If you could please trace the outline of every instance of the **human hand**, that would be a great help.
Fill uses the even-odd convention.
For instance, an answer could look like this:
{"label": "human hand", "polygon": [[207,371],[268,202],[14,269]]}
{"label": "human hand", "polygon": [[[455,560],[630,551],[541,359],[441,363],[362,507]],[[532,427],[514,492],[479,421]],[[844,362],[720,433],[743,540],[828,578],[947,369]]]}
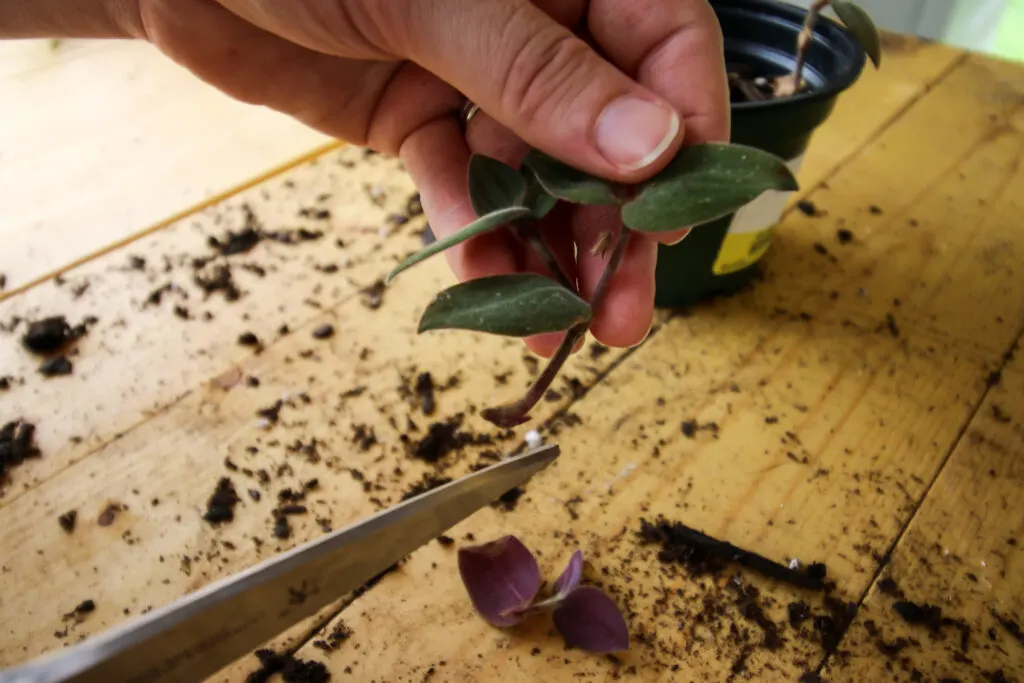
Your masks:
{"label": "human hand", "polygon": [[[131,13],[131,30],[200,78],[239,100],[276,109],[332,136],[401,158],[419,190],[428,220],[437,237],[448,235],[475,219],[466,184],[470,153],[486,153],[515,167],[529,144],[589,173],[624,182],[637,182],[658,172],[683,144],[729,140],[728,94],[719,27],[707,0],[380,0],[135,0],[138,14]],[[628,347],[644,340],[652,319],[657,240],[635,233],[590,328],[596,339],[610,346]],[[590,252],[600,233],[616,227],[617,213],[607,208],[560,205],[545,218],[542,228],[547,243],[586,299],[592,293],[605,264]],[[477,237],[445,252],[459,280],[511,272],[549,272],[537,256],[504,230]],[[531,337],[526,343],[538,354],[550,357],[564,333]],[[458,115],[466,96],[482,109],[463,132]],[[682,231],[658,236],[657,241],[676,242],[686,234]]]}

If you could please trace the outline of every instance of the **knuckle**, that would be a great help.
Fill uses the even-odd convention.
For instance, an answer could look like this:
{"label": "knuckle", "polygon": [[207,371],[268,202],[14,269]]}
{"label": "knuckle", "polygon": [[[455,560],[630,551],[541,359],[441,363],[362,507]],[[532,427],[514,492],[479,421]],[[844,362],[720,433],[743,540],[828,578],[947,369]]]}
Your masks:
{"label": "knuckle", "polygon": [[575,101],[588,81],[583,75],[588,68],[590,49],[584,42],[556,25],[552,26],[534,34],[518,46],[509,60],[501,89],[502,107],[525,123],[556,111],[563,111]]}

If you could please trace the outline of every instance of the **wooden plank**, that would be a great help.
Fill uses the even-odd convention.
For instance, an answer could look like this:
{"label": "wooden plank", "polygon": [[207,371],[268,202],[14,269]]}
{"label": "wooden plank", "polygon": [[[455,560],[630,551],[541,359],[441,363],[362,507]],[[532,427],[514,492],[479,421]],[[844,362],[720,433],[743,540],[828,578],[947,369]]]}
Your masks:
{"label": "wooden plank", "polygon": [[[1024,679],[1024,640],[1019,629],[1024,619],[1024,573],[1019,569],[1024,561],[1024,420],[1024,360],[1019,353],[984,402],[871,590],[842,646],[842,654],[829,661],[822,680],[953,681],[1014,681]],[[897,608],[913,619],[923,619],[925,623],[909,623]]]}
{"label": "wooden plank", "polygon": [[[25,354],[12,337],[0,338],[0,369],[26,383],[0,399],[12,402],[26,416],[45,423],[38,437],[49,457],[17,481],[20,489],[74,462],[247,356],[233,341],[248,330],[269,343],[281,323],[297,328],[322,310],[330,310],[376,281],[399,256],[417,247],[422,217],[399,230],[389,225],[387,216],[402,211],[415,188],[396,162],[375,156],[364,160],[362,150],[344,149],[315,160],[67,273],[65,286],[53,280],[0,302],[0,321],[66,313],[74,323],[91,314],[101,319],[82,343],[75,376],[43,382],[36,375],[38,360]],[[955,50],[912,42],[887,54],[887,70],[865,74],[815,140],[800,179],[808,191],[849,153],[849,140],[868,140],[893,116],[910,103],[959,57]],[[218,296],[199,305],[202,295],[192,283],[191,258],[211,255],[206,238],[243,228],[247,205],[269,231],[303,227],[324,231],[324,240],[288,246],[259,244],[249,255],[230,257],[229,262],[257,263],[273,273],[264,279],[236,267],[233,276],[247,294],[229,306]],[[170,293],[158,307],[144,305],[149,292],[171,283],[185,291]],[[177,319],[174,304],[184,303],[195,317],[208,311],[216,321],[195,323]],[[329,221],[299,216],[302,209],[331,211]],[[143,272],[126,268],[132,254],[146,259]],[[334,264],[340,272],[323,274],[311,266]],[[57,419],[68,412],[61,405],[74,405],[75,420]],[[851,113],[875,101],[871,116]],[[366,190],[387,198],[380,207]],[[107,399],[93,400],[97,387],[101,387]],[[346,246],[332,253],[339,238]],[[1,508],[13,493],[0,498]],[[278,283],[290,283],[284,292]]]}
{"label": "wooden plank", "polygon": [[[19,547],[19,553],[2,564],[11,591],[0,597],[2,613],[20,615],[0,659],[10,664],[121,621],[125,614],[154,606],[320,532],[315,515],[339,526],[399,497],[435,467],[407,457],[401,439],[411,415],[424,435],[426,421],[406,393],[418,370],[429,369],[442,384],[455,367],[462,370],[460,384],[440,394],[437,421],[466,412],[468,433],[484,431],[470,410],[507,395],[528,379],[530,366],[518,341],[486,340],[471,350],[464,334],[414,336],[417,310],[450,277],[441,259],[396,282],[379,309],[367,309],[360,291],[418,241],[415,220],[385,239],[377,232],[412,189],[389,161],[345,150],[289,174],[295,192],[276,181],[136,245],[81,268],[63,287],[37,287],[4,303],[4,316],[69,310],[74,322],[93,309],[117,324],[93,326],[73,377],[43,383],[30,377],[34,366],[12,342],[3,346],[4,358],[29,380],[2,398],[39,424],[44,457],[20,467],[2,508],[5,547]],[[737,300],[696,319],[673,321],[636,354],[648,356],[606,388],[592,390],[585,430],[569,416],[552,427],[569,456],[520,500],[516,518],[487,509],[471,524],[493,531],[499,519],[516,526],[537,505],[546,505],[540,524],[564,524],[572,510],[595,526],[585,535],[600,558],[631,550],[629,538],[615,539],[623,514],[635,515],[636,496],[619,505],[618,486],[657,488],[674,476],[677,463],[640,450],[644,460],[625,460],[641,427],[670,436],[676,459],[705,453],[698,477],[736,481],[766,463],[744,461],[748,424],[763,422],[762,402],[806,401],[824,425],[837,419],[823,397],[834,390],[858,417],[847,427],[852,435],[888,408],[893,395],[905,400],[898,379],[912,381],[940,404],[952,423],[935,426],[915,413],[895,427],[941,437],[970,406],[949,388],[969,383],[985,356],[984,349],[960,351],[940,337],[915,342],[909,362],[901,342],[865,329],[848,332],[839,316],[812,325],[784,316],[766,320],[760,301]],[[250,202],[267,228],[324,227],[324,240],[291,247],[267,243],[231,262],[257,262],[274,273],[263,279],[234,267],[248,295],[229,305],[217,297],[199,305],[188,264],[163,273],[162,253],[186,257],[209,254],[205,236],[240,226],[242,202]],[[271,478],[258,501],[244,500],[233,523],[213,530],[200,517],[220,475],[232,476],[243,498],[259,484],[225,466],[225,457],[240,468],[266,468]],[[693,444],[679,435],[679,422],[690,414],[719,419],[729,410],[728,379],[734,368],[746,401],[730,436],[707,446],[705,430]],[[280,544],[272,538],[274,499],[283,486],[295,488],[315,476],[321,487],[307,498],[313,514],[293,521],[293,536]],[[210,324],[178,322],[170,308],[181,299],[172,291],[158,307],[136,311],[145,292],[170,278],[193,293],[184,305],[216,314]],[[441,608],[457,615],[451,631],[481,642],[480,623],[468,613],[449,572],[437,575]],[[788,459],[792,445],[766,454],[777,473],[766,480],[829,490],[828,479]],[[388,586],[406,601],[410,575],[452,558],[431,546],[416,554]],[[568,371],[587,389],[620,355],[583,352]],[[519,439],[463,449],[441,465],[442,476],[458,476],[491,450],[512,448]],[[98,609],[63,638],[54,639],[72,605],[48,587],[56,582],[76,601],[94,599]],[[333,274],[339,282],[309,266],[324,263],[334,238],[347,238],[348,266]],[[254,413],[286,393],[296,401],[265,434]],[[894,509],[905,502],[890,471],[880,478],[882,506]],[[234,346],[235,337],[249,327],[268,344],[258,356]],[[361,451],[352,444],[356,424],[372,426],[378,442]],[[71,508],[79,511],[79,528],[67,539],[55,518]],[[336,213],[326,222],[299,220],[298,209],[326,206]],[[819,539],[788,545],[787,551],[810,557],[817,547],[843,541]],[[287,308],[280,283],[288,282],[288,301],[315,297],[322,308]],[[310,331],[327,319],[337,330],[331,341],[311,340]],[[149,275],[122,270],[133,252],[146,256]],[[538,418],[549,418],[570,401],[571,387],[557,401],[543,404]],[[847,457],[838,446],[821,444],[824,467]],[[307,446],[316,438],[319,460],[287,448],[298,439]],[[108,527],[98,523],[109,504],[126,505]],[[378,208],[361,184],[379,185],[387,199]],[[851,575],[870,564],[852,556],[839,561]],[[629,437],[604,433],[626,414]],[[252,375],[260,378],[258,388],[240,382],[227,391],[217,386]],[[870,360],[879,368],[880,380],[856,374]],[[70,291],[87,274],[92,284],[76,301]],[[95,429],[91,440],[66,446],[64,438]],[[738,509],[728,528],[755,528]],[[672,511],[674,491],[649,494]],[[652,388],[664,387],[671,410],[657,404]],[[825,440],[824,426],[810,425],[803,436]],[[818,652],[812,641],[795,647],[811,658]],[[814,500],[808,489],[797,486],[791,497]],[[659,426],[651,420],[667,409],[674,417]],[[839,372],[850,374],[843,386],[828,388]],[[288,321],[293,332],[279,339],[274,330]],[[342,400],[342,394],[363,385],[366,392]],[[641,565],[651,559],[647,550],[629,561]],[[142,290],[130,284],[148,276],[153,280]],[[418,636],[407,628],[394,643]],[[543,547],[548,565],[561,561]],[[822,357],[806,337],[828,349]],[[321,192],[334,192],[331,200],[315,201]],[[86,391],[104,388],[99,402]],[[756,387],[768,375],[772,388]],[[808,365],[816,369],[802,385]],[[311,403],[295,396],[304,389]]]}
{"label": "wooden plank", "polygon": [[[934,105],[914,107],[900,121],[900,135],[884,135],[809,197],[821,215],[809,216],[795,211],[774,241],[763,274],[781,304],[799,308],[825,296],[831,305],[867,314],[883,322],[891,313],[899,325],[911,320],[999,352],[1015,339],[1014,321],[1024,310],[1024,279],[1010,275],[1019,270],[1017,216],[1022,202],[1019,192],[1007,188],[1019,178],[1021,151],[1020,121],[1024,82],[1019,65],[979,57],[967,60],[928,98]],[[1004,209],[985,210],[992,202],[999,202]]]}
{"label": "wooden plank", "polygon": [[142,41],[64,41],[54,50],[47,41],[18,41],[3,45],[4,73],[0,75],[0,101],[9,103],[0,122],[0,147],[4,153],[0,171],[0,242],[0,273],[6,275],[8,289],[25,285],[202,202],[259,177],[264,172],[334,142],[328,137],[274,111],[238,102],[213,89]]}
{"label": "wooden plank", "polygon": [[[894,333],[868,300],[805,295],[802,308],[777,309],[791,282],[772,277],[742,296],[696,308],[687,316],[675,318],[570,409],[577,419],[556,431],[567,456],[528,486],[530,498],[509,517],[488,511],[460,526],[453,536],[483,541],[513,532],[538,551],[545,574],[552,578],[577,547],[591,561],[590,577],[612,591],[630,618],[634,649],[616,662],[564,650],[548,621],[506,634],[489,628],[473,613],[458,578],[453,551],[431,546],[416,553],[403,569],[348,606],[338,618],[353,634],[342,649],[326,655],[309,646],[299,652],[362,680],[415,679],[434,669],[445,680],[620,678],[650,680],[796,679],[812,671],[838,640],[888,548],[912,515],[987,388],[989,372],[1003,362],[997,339],[981,339],[955,328],[976,322],[976,312],[965,306],[951,306],[941,324],[927,316],[901,317]],[[915,235],[925,243],[947,237],[962,249],[930,250],[926,267],[895,249],[888,235],[878,231],[858,242],[866,258],[891,260],[895,272],[913,268],[919,301],[930,301],[948,289],[947,274],[955,268],[991,297],[985,304],[990,314],[1003,312],[1008,329],[1020,331],[1024,316],[1013,296],[1020,276],[1003,262],[1024,256],[1024,234],[1011,233],[1024,183],[1019,132],[1003,134],[1024,89],[1024,73],[972,58],[830,181],[829,208],[834,219],[857,215],[870,188],[873,202],[933,216]],[[657,549],[637,541],[642,522],[662,515],[783,563],[824,561],[836,586],[828,599],[739,571],[699,577],[657,561]],[[783,247],[772,256],[775,273],[799,260],[790,240],[813,240],[799,233],[814,225],[794,216],[781,229]],[[901,281],[856,270],[847,275],[851,288],[870,282],[873,300],[889,302],[904,294]],[[992,235],[1003,245],[993,266],[969,255]],[[795,628],[787,622],[790,605],[808,604],[810,615]],[[978,241],[956,243],[961,222],[973,227]],[[951,192],[961,201],[956,211],[937,212]],[[766,637],[762,612],[782,642]],[[686,420],[708,427],[686,437]],[[552,503],[576,499],[571,514]],[[937,136],[949,144],[929,147]]]}
{"label": "wooden plank", "polygon": [[815,132],[799,174],[800,186],[807,191],[837,169],[882,131],[965,57],[964,51],[939,43],[924,41],[908,36],[884,32],[882,45],[884,68],[877,70],[868,63],[856,85],[838,99],[834,110],[827,122]]}

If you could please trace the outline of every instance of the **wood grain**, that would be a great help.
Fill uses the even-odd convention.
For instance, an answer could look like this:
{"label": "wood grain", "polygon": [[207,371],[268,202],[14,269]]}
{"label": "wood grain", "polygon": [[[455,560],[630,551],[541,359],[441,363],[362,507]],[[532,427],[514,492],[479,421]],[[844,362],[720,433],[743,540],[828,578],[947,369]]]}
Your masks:
{"label": "wood grain", "polygon": [[[479,541],[514,532],[540,553],[545,573],[553,578],[575,548],[590,560],[590,579],[610,589],[627,612],[634,637],[633,651],[614,662],[564,650],[546,622],[506,634],[489,628],[473,612],[458,579],[453,553],[432,546],[415,553],[405,568],[347,607],[338,618],[354,634],[343,648],[326,656],[307,646],[299,653],[365,680],[417,680],[433,668],[444,680],[525,679],[731,680],[737,678],[792,680],[813,672],[839,641],[892,544],[910,519],[978,406],[1007,347],[1024,326],[1016,264],[1024,253],[1024,234],[1014,228],[1022,186],[1020,134],[1007,130],[1024,89],[1021,71],[972,57],[827,182],[829,221],[794,213],[782,226],[762,284],[732,301],[713,302],[671,320],[572,408],[572,425],[555,424],[567,457],[530,483],[531,498],[511,515],[479,514],[457,531]],[[642,522],[662,515],[778,561],[825,562],[836,587],[826,598],[730,569],[703,578],[657,561],[657,548],[637,542]],[[855,252],[835,248],[835,222],[856,219],[867,202],[928,218],[913,230],[859,231]],[[953,273],[987,296],[983,310],[949,293]],[[836,300],[817,282],[841,272],[845,289]],[[807,604],[810,616],[795,627],[788,623],[790,605]],[[833,264],[811,246],[825,234],[838,257]],[[551,500],[578,501],[558,517]],[[688,439],[683,421],[705,426]],[[927,145],[937,134],[951,142],[937,147]],[[882,311],[895,311],[899,321],[890,324]],[[807,282],[788,274],[801,268]],[[945,242],[951,248],[919,248]]]}
{"label": "wood grain", "polygon": [[[603,583],[629,611],[634,649],[618,662],[567,652],[542,621],[510,635],[488,629],[470,610],[454,570],[454,550],[429,543],[375,588],[349,604],[321,635],[343,623],[354,635],[332,654],[312,645],[310,621],[273,643],[326,661],[341,680],[349,667],[357,680],[474,680],[509,677],[723,680],[733,676],[791,679],[815,668],[824,656],[821,628],[785,626],[787,605],[804,600],[822,625],[839,603],[856,603],[874,578],[881,557],[905,525],[985,391],[987,374],[1001,362],[1000,336],[955,326],[958,319],[997,329],[966,298],[946,295],[953,271],[977,285],[1009,330],[1023,323],[1012,264],[1024,245],[1012,226],[1019,196],[1019,72],[979,59],[959,64],[927,95],[919,97],[960,56],[927,45],[925,49],[949,60],[942,69],[906,53],[923,72],[906,76],[890,59],[891,81],[865,79],[845,101],[865,103],[887,92],[892,116],[836,118],[852,138],[869,143],[845,165],[850,148],[815,142],[820,165],[802,173],[812,200],[829,211],[828,218],[789,214],[767,261],[765,282],[742,296],[665,318],[644,345],[630,353],[583,350],[536,418],[563,447],[563,460],[534,480],[512,510],[485,509],[452,533],[461,543],[515,532],[540,553],[546,576],[553,576],[578,546],[589,560],[588,580]],[[396,500],[429,477],[456,476],[519,443],[523,429],[496,440],[474,411],[520,390],[536,367],[517,341],[449,333],[415,336],[415,318],[432,293],[452,280],[441,258],[399,278],[377,307],[364,289],[418,243],[422,217],[400,225],[388,217],[402,210],[413,188],[394,162],[345,148],[68,273],[67,283],[40,285],[0,303],[0,320],[64,311],[76,322],[91,312],[101,317],[80,346],[74,376],[42,381],[12,334],[0,346],[0,365],[25,380],[0,397],[0,408],[38,422],[44,457],[17,468],[0,504],[4,546],[20,550],[4,562],[2,663],[10,664],[76,640]],[[701,579],[656,561],[657,548],[636,542],[640,518],[676,518],[783,562],[825,560],[836,585],[833,602],[727,569]],[[292,246],[264,240],[250,252],[207,264],[228,263],[245,294],[234,303],[196,291],[191,260],[213,254],[206,238],[243,225],[247,204],[267,229],[323,229],[324,237]],[[916,233],[857,230],[857,242],[845,253],[832,245],[839,219],[858,220],[866,199],[931,219]],[[476,439],[433,464],[411,456],[433,422]],[[220,476],[230,476],[243,499],[233,523],[213,528],[201,516]],[[282,488],[297,489],[317,478],[287,540],[273,537],[273,511]],[[424,370],[440,385],[437,413],[425,416],[411,388]],[[898,275],[881,278],[861,266],[886,262],[915,271],[912,289]],[[780,648],[768,652],[755,604],[779,629]],[[885,317],[897,295],[910,302],[894,337]],[[61,617],[86,597],[98,608],[79,625]],[[812,244],[830,240],[841,276],[831,274]],[[279,423],[266,426],[255,413],[286,396]],[[248,657],[216,680],[243,680],[256,663]],[[55,518],[77,509],[79,527],[68,537]],[[247,329],[265,342],[259,354],[235,341]],[[310,332],[326,321],[336,328],[330,340],[314,340]],[[171,281],[157,306],[142,306],[149,293]],[[120,506],[110,525],[98,521],[111,502]],[[688,419],[705,426],[688,439],[681,428]],[[833,301],[828,286],[839,276],[845,290]],[[950,193],[959,198],[955,212],[936,199]],[[950,239],[951,249],[919,250],[939,239]],[[189,308],[190,322],[174,316],[175,304]],[[146,258],[142,270],[131,269],[131,254]],[[262,278],[241,264],[267,269]],[[954,140],[934,146],[935,134]]]}
{"label": "wood grain", "polygon": [[10,289],[23,286],[189,209],[333,142],[329,137],[269,109],[239,103],[203,82],[146,43],[135,41],[63,41],[54,49],[48,41],[12,41],[0,45],[0,102],[5,102],[0,128],[0,212],[1,268]]}
{"label": "wood grain", "polygon": [[[1001,381],[992,387],[953,454],[891,556],[880,579],[874,583],[838,657],[830,660],[822,678],[827,681],[857,680],[926,681],[1012,681],[1024,678],[1024,640],[1020,630],[1024,615],[1024,593],[1021,588],[1024,538],[1024,409],[1024,362],[1018,354],[1001,375]],[[913,619],[924,619],[925,623],[910,623],[898,609]]]}
{"label": "wood grain", "polygon": [[[0,368],[16,379],[17,390],[0,398],[0,402],[12,401],[25,416],[47,423],[38,436],[48,456],[14,485],[20,489],[80,459],[250,354],[233,343],[240,334],[251,330],[268,344],[282,323],[297,328],[323,310],[329,310],[375,282],[401,256],[416,248],[422,217],[399,230],[387,222],[390,215],[402,212],[415,188],[396,162],[376,156],[364,160],[362,150],[348,149],[330,153],[102,257],[76,267],[61,280],[51,280],[0,302],[0,322],[66,313],[74,324],[90,314],[101,319],[82,343],[74,377],[43,382],[34,373],[39,361],[25,354],[12,337],[0,346]],[[888,55],[889,69],[870,73],[841,100],[831,124],[819,133],[824,141],[813,144],[800,179],[807,193],[848,153],[845,143],[832,149],[830,139],[869,140],[900,110],[912,102],[962,54],[951,49],[914,42]],[[219,295],[207,300],[194,286],[191,260],[213,255],[205,240],[245,226],[247,206],[268,231],[301,228],[324,231],[324,240],[289,246],[260,244],[252,253],[213,263],[242,263],[232,271],[245,296],[228,306]],[[182,321],[174,313],[174,305],[183,305],[194,318],[209,313],[213,318],[198,325]],[[145,303],[151,293],[169,285],[175,288],[156,306]],[[871,107],[872,117],[852,114],[879,100],[892,110],[887,116],[882,105]],[[245,264],[266,267],[271,275],[263,278],[243,268]],[[74,420],[50,418],[64,413],[60,405],[74,405]],[[147,264],[141,271],[130,268],[131,256],[143,258]],[[326,275],[313,268],[337,266],[340,272]],[[14,494],[0,491],[0,508]],[[312,216],[328,211],[331,218],[319,221]],[[387,200],[379,207],[370,192]],[[103,388],[102,398],[93,400],[97,387]],[[843,137],[831,131],[836,127],[847,131]],[[290,283],[282,293],[279,282]]]}

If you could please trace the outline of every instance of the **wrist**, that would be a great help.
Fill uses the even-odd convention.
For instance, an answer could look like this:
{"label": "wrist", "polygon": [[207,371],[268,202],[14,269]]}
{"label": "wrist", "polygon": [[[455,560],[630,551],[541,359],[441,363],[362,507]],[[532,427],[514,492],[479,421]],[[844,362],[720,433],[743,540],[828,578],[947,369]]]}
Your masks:
{"label": "wrist", "polygon": [[0,0],[0,38],[141,38],[145,36],[144,28],[140,17],[139,0]]}

